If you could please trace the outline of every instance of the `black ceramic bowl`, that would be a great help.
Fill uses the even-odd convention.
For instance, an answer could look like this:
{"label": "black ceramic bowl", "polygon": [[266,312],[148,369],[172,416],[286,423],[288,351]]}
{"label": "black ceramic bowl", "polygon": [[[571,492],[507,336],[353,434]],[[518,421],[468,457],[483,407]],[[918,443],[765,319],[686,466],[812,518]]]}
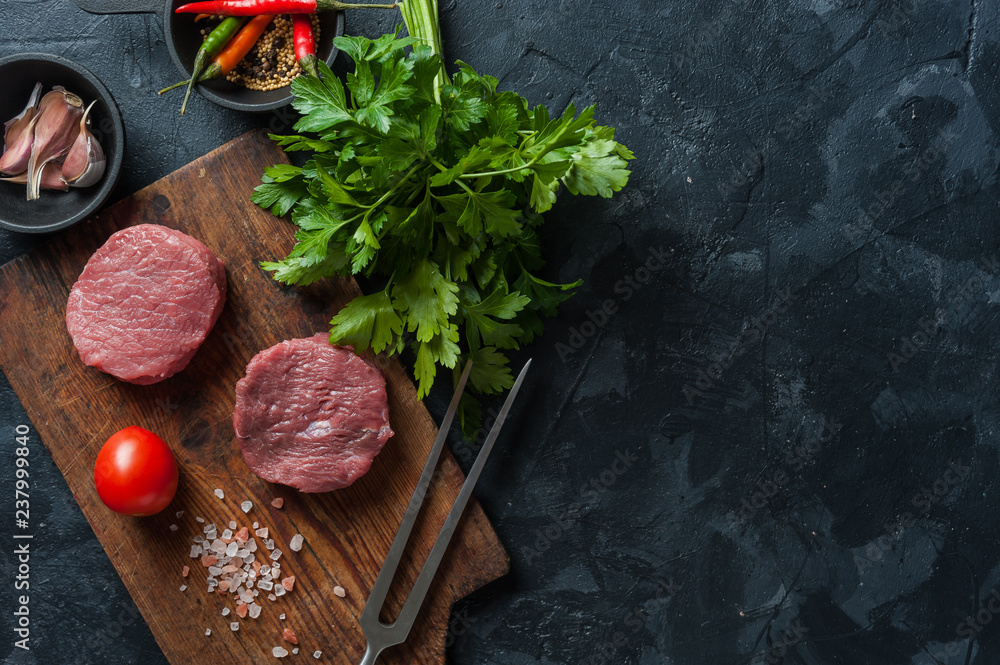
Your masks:
{"label": "black ceramic bowl", "polygon": [[[75,4],[85,11],[96,14],[145,13],[154,13],[159,16],[169,52],[181,75],[181,80],[189,78],[196,54],[202,43],[200,29],[194,22],[196,14],[176,14],[173,10],[191,0],[73,0]],[[211,101],[223,107],[245,112],[264,112],[273,110],[289,104],[292,100],[290,86],[271,91],[254,91],[221,79],[199,84],[194,89]],[[344,11],[320,13],[320,33],[316,51],[317,58],[332,66],[338,50],[333,46],[333,39],[344,32]]]}
{"label": "black ceramic bowl", "polygon": [[62,229],[82,220],[99,208],[108,198],[118,181],[124,153],[125,133],[119,109],[108,90],[95,76],[81,66],[58,56],[38,53],[28,53],[0,58],[0,80],[4,86],[4,94],[0,95],[0,125],[21,113],[36,83],[43,83],[43,94],[57,84],[82,97],[85,104],[97,100],[90,114],[92,134],[100,141],[107,160],[106,171],[100,182],[88,188],[71,188],[66,192],[42,189],[40,200],[30,201],[26,200],[26,185],[0,182],[0,227],[25,233],[43,233]]}
{"label": "black ceramic bowl", "polygon": [[[290,86],[268,91],[256,91],[231,83],[223,78],[196,85],[196,90],[209,100],[223,107],[245,112],[265,112],[285,106],[293,100]],[[164,17],[164,30],[171,44],[170,53],[183,78],[189,78],[197,52],[202,43],[200,29],[194,22],[195,14],[176,14],[172,10],[190,0],[168,0],[167,4],[171,7],[170,15]],[[338,53],[332,40],[344,33],[344,12],[319,13],[320,23],[319,38],[316,49],[317,58],[331,66]]]}

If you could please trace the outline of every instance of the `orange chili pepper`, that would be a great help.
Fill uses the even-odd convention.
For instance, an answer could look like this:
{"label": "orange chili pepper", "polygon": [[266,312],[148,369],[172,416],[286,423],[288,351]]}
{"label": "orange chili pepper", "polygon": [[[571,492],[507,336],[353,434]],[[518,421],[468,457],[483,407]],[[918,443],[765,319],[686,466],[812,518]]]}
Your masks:
{"label": "orange chili pepper", "polygon": [[[261,15],[253,18],[247,24],[216,57],[213,62],[198,79],[200,81],[209,80],[227,75],[247,55],[274,18],[274,15]],[[218,72],[213,71],[218,67]]]}

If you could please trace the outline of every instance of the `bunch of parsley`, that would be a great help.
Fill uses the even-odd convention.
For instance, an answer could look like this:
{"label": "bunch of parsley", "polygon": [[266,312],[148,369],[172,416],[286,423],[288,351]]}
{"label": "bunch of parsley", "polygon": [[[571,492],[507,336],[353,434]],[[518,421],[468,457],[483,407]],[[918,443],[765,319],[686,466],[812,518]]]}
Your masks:
{"label": "bunch of parsley", "polygon": [[[303,116],[293,127],[301,135],[271,136],[287,150],[313,153],[304,166],[279,165],[268,169],[251,200],[280,216],[290,213],[298,241],[286,259],[261,264],[281,283],[306,285],[332,275],[361,274],[386,280],[383,290],[355,298],[332,319],[330,342],[397,354],[409,344],[416,356],[414,372],[420,398],[429,392],[439,365],[457,375],[469,357],[474,361],[469,383],[477,393],[497,393],[513,385],[505,352],[533,339],[543,330],[542,316],[551,316],[579,283],[553,284],[536,276],[543,263],[537,230],[561,186],[571,193],[609,197],[627,183],[632,152],[614,140],[614,128],[595,125],[593,106],[578,115],[571,104],[560,117],[551,118],[544,106],[529,107],[528,101],[514,92],[498,91],[496,78],[479,75],[465,63],[449,82],[438,55],[414,38],[400,38],[399,29],[374,41],[363,37],[340,37],[334,44],[356,64],[345,85],[320,61],[321,77],[301,76],[293,82],[294,106]],[[465,403],[462,422],[477,420],[478,402]]]}

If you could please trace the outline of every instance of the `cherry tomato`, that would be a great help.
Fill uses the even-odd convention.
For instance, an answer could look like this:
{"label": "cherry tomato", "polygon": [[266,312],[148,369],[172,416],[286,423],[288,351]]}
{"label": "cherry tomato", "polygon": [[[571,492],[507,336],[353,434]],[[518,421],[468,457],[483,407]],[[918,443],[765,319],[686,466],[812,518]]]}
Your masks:
{"label": "cherry tomato", "polygon": [[178,484],[178,469],[173,453],[160,437],[138,426],[131,426],[117,432],[106,441],[97,457],[95,465],[94,480],[97,491],[104,504],[115,512],[136,516],[152,515],[163,510],[173,500]]}

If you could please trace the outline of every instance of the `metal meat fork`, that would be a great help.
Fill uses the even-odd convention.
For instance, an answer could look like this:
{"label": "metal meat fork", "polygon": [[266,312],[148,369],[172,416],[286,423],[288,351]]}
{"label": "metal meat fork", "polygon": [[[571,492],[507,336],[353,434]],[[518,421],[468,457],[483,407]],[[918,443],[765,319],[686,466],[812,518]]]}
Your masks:
{"label": "metal meat fork", "polygon": [[488,457],[531,363],[529,359],[518,376],[439,533],[431,551],[396,620],[388,625],[381,622],[379,616],[443,448],[472,366],[471,360],[466,366],[442,423],[396,536],[378,576],[359,622],[368,643],[361,665],[374,665],[379,654],[386,648],[403,643],[407,638],[432,581]]}

